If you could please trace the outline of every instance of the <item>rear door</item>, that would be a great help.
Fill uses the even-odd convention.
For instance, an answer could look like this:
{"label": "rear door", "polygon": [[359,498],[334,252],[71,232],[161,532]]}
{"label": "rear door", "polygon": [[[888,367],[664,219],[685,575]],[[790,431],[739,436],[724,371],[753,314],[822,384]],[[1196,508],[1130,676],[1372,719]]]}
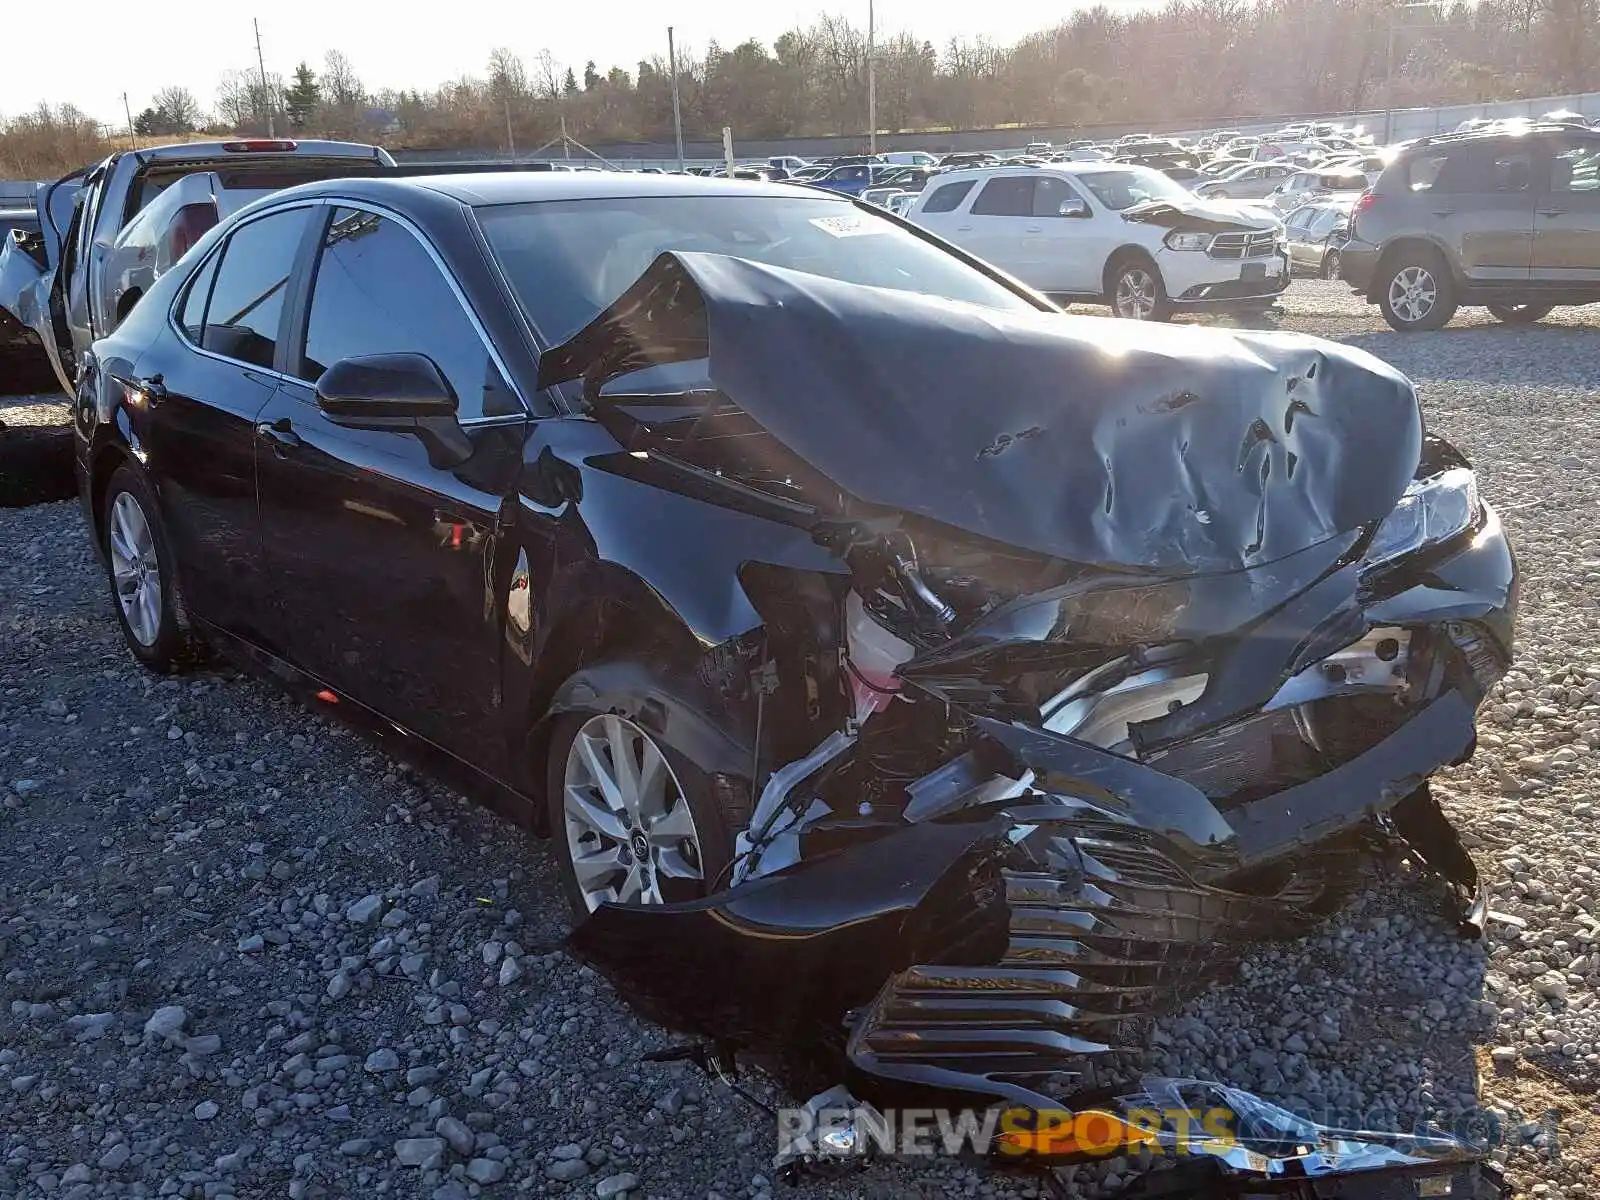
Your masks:
{"label": "rear door", "polygon": [[1548,173],[1537,201],[1532,269],[1535,283],[1579,284],[1600,287],[1600,135],[1573,134],[1564,136],[1552,146]]}
{"label": "rear door", "polygon": [[1031,172],[992,176],[984,181],[966,209],[966,220],[957,225],[958,234],[964,239],[961,244],[978,256],[1015,275],[1034,287],[1045,287],[1047,282],[1040,275],[1038,259],[1028,259],[1030,226],[1038,225],[1033,216],[1033,195],[1035,178]]}
{"label": "rear door", "polygon": [[[1499,140],[1449,147],[1435,168],[1421,211],[1412,213],[1452,249],[1465,279],[1486,286],[1523,284],[1529,281],[1533,251],[1536,194],[1534,189],[1535,163],[1544,160],[1538,143],[1523,138],[1513,142]],[[1413,190],[1429,175],[1427,163],[1412,163]]]}
{"label": "rear door", "polygon": [[[257,453],[264,550],[277,602],[275,639],[299,667],[452,752],[488,767],[498,744],[484,734],[497,707],[500,637],[496,548],[521,456],[526,414],[465,300],[421,234],[395,215],[353,205],[321,210],[332,217],[317,231],[318,257],[303,320],[304,346],[295,350],[287,380],[259,419]],[[351,429],[331,422],[316,405],[315,382],[327,367],[344,358],[395,352],[423,353],[433,360],[458,396],[460,422],[474,446],[474,457],[456,467],[434,467],[425,444],[413,432]]]}
{"label": "rear door", "polygon": [[133,431],[155,484],[190,606],[199,616],[253,640],[262,639],[266,607],[256,500],[255,425],[279,384],[286,294],[297,259],[305,253],[312,208],[301,207],[272,211],[238,226],[188,281],[173,314],[181,336],[159,337],[135,365],[137,378],[161,384],[147,390],[147,403],[129,408]]}

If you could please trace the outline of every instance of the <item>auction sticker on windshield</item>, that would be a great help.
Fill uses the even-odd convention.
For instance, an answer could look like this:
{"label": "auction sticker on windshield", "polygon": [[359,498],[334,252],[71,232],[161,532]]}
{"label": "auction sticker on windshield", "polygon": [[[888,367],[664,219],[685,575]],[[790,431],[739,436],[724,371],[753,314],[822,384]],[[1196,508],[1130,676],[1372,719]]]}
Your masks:
{"label": "auction sticker on windshield", "polygon": [[856,215],[843,215],[813,218],[809,222],[821,230],[835,237],[842,238],[880,233],[884,228],[883,223]]}

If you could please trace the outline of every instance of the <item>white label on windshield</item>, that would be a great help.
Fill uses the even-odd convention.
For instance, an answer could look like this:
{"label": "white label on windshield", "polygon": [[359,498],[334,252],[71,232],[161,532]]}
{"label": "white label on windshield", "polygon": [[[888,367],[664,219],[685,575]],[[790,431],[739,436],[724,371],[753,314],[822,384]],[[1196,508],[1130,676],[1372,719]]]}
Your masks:
{"label": "white label on windshield", "polygon": [[885,227],[883,222],[872,220],[856,215],[845,215],[814,218],[809,222],[824,232],[838,238],[843,238],[881,233]]}

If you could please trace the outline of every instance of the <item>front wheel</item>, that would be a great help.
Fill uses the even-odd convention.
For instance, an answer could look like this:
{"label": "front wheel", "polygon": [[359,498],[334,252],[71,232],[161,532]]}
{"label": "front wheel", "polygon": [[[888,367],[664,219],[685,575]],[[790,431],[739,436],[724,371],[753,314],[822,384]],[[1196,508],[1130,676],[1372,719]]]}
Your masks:
{"label": "front wheel", "polygon": [[1496,303],[1492,303],[1487,306],[1488,311],[1500,322],[1510,325],[1525,325],[1539,322],[1552,311],[1554,305]]}
{"label": "front wheel", "polygon": [[1336,280],[1340,279],[1341,263],[1341,253],[1337,250],[1331,250],[1326,253],[1323,261],[1321,275],[1324,280]]}
{"label": "front wheel", "polygon": [[127,463],[113,472],[106,489],[102,514],[104,554],[113,603],[127,646],[143,666],[158,673],[170,673],[192,664],[199,655],[200,644],[190,628],[177,577],[176,566],[156,500],[146,476]]}
{"label": "front wheel", "polygon": [[613,712],[581,712],[562,715],[552,733],[547,769],[547,798],[553,840],[567,897],[577,918],[589,915],[604,903],[642,905],[670,903],[697,899],[719,884],[732,858],[732,837],[720,815],[710,779],[682,754],[627,716]]}
{"label": "front wheel", "polygon": [[1383,281],[1379,302],[1383,316],[1391,327],[1402,332],[1438,330],[1445,326],[1457,309],[1454,284],[1445,265],[1432,255],[1420,257],[1402,257],[1395,260]]}
{"label": "front wheel", "polygon": [[1114,314],[1125,319],[1163,321],[1171,316],[1171,305],[1157,268],[1149,260],[1141,258],[1129,258],[1120,263],[1112,270],[1109,302]]}

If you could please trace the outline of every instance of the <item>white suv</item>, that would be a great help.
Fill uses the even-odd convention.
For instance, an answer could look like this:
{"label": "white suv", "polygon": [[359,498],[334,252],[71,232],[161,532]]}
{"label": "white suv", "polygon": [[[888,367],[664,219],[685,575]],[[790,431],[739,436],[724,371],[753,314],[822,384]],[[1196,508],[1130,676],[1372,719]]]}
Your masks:
{"label": "white suv", "polygon": [[1059,302],[1107,303],[1119,317],[1164,320],[1176,309],[1266,309],[1287,285],[1289,274],[1282,225],[1268,214],[1199,200],[1182,186],[1150,168],[1113,162],[960,170],[931,179],[907,215],[908,220],[1004,270]]}

